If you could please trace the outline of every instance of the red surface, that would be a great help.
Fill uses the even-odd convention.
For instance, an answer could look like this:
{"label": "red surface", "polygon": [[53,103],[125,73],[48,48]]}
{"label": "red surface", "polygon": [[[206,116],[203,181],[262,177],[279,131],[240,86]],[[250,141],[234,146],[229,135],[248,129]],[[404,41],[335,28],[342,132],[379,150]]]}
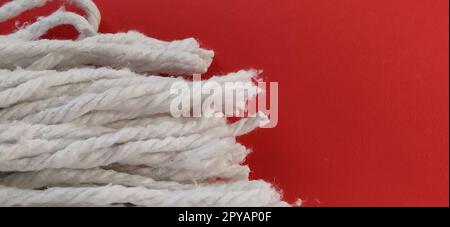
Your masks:
{"label": "red surface", "polygon": [[[449,105],[449,62],[448,0],[382,0],[372,1],[350,0],[234,0],[220,1],[198,0],[136,0],[124,1],[96,0],[103,17],[100,32],[115,32],[133,29],[160,39],[178,39],[191,36],[199,39],[204,46],[215,50],[217,55],[209,73],[221,73],[252,67],[263,69],[266,80],[279,82],[279,125],[273,129],[261,129],[241,140],[255,150],[247,160],[253,170],[252,177],[265,179],[274,183],[284,191],[285,198],[291,201],[301,197],[308,206],[420,206],[448,206],[449,202]],[[49,12],[58,6],[54,2],[42,9],[27,13],[21,20],[28,20],[38,13]],[[52,32],[53,35],[73,36],[74,31],[66,27]],[[0,30],[3,34],[14,29],[13,22],[1,24]]]}

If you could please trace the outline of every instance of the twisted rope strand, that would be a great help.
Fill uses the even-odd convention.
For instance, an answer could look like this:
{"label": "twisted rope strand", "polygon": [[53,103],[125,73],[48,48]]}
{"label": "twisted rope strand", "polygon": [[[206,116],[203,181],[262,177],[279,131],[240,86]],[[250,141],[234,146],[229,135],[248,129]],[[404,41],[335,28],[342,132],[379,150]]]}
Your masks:
{"label": "twisted rope strand", "polygon": [[[258,180],[249,180],[250,169],[244,162],[250,150],[236,141],[236,137],[249,133],[267,122],[268,117],[261,113],[240,119],[233,123],[228,122],[227,116],[233,115],[233,111],[245,111],[247,102],[262,92],[253,82],[260,72],[255,70],[243,70],[221,76],[212,76],[209,80],[195,81],[188,80],[183,76],[207,72],[215,52],[201,48],[199,42],[193,38],[171,41],[160,41],[135,31],[112,34],[99,34],[100,12],[91,0],[66,0],[84,11],[83,16],[61,9],[11,34],[0,36],[0,206],[247,206],[288,206],[281,199],[280,193],[269,183]],[[14,0],[0,6],[0,22],[8,20],[30,9],[43,6],[48,0]],[[80,33],[77,40],[46,40],[40,39],[48,30],[63,24],[70,24]],[[180,83],[191,92],[183,97],[190,103],[187,109],[173,110],[170,105],[180,97],[170,91]],[[224,104],[204,109],[209,100],[232,101],[232,111],[222,109]],[[192,117],[175,117],[176,114],[190,114],[199,109],[210,116]],[[212,94],[204,94],[213,89],[219,89]]]}

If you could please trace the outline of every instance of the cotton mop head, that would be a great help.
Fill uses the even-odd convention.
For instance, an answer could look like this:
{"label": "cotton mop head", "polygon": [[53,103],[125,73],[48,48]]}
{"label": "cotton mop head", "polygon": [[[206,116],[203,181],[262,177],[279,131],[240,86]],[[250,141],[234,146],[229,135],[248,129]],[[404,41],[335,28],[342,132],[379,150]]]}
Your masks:
{"label": "cotton mop head", "polygon": [[[200,81],[208,88],[216,88],[221,91],[207,96],[200,92],[195,81],[185,79],[185,75],[205,73],[212,61],[214,52],[200,48],[199,42],[192,38],[168,42],[151,38],[135,31],[113,34],[101,34],[97,32],[100,22],[100,13],[94,3],[88,0],[74,0],[70,2],[86,12],[84,17],[61,9],[46,17],[9,35],[0,36],[0,206],[121,206],[125,205],[142,206],[286,206],[277,190],[268,183],[260,180],[248,180],[249,169],[243,162],[249,151],[246,147],[236,142],[236,137],[249,132],[261,125],[267,117],[260,114],[241,119],[233,124],[227,121],[227,112],[222,111],[222,105],[214,105],[205,112],[212,116],[193,116],[196,108],[202,106],[208,100],[223,100],[226,92],[236,94],[230,98],[243,101],[232,104],[235,110],[244,111],[246,102],[261,92],[252,81],[259,74],[253,70],[245,70]],[[0,22],[10,19],[27,10],[45,5],[46,0],[15,0],[0,6]],[[50,40],[40,39],[48,30],[62,24],[71,24],[79,31],[78,40]],[[188,95],[177,95],[172,92],[179,85],[192,92]],[[188,102],[189,106],[178,109],[177,100],[182,104]],[[233,93],[236,89],[246,89],[247,94]],[[227,87],[226,83],[236,83],[240,86]]]}

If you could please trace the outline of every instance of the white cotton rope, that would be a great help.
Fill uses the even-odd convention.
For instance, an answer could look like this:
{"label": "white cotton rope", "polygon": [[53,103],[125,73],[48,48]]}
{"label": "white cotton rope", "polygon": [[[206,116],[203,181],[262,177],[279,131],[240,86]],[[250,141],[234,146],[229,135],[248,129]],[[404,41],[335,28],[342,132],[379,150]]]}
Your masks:
{"label": "white cotton rope", "polygon": [[[100,12],[91,0],[66,0],[84,11],[84,16],[60,9],[11,34],[0,36],[0,206],[289,206],[281,198],[280,192],[270,184],[260,180],[249,180],[250,169],[243,163],[250,150],[236,141],[236,137],[251,132],[268,118],[262,114],[241,119],[233,123],[227,121],[227,113],[223,113],[223,117],[173,117],[170,107],[175,98],[169,91],[176,83],[183,82],[197,93],[194,82],[185,79],[185,75],[205,73],[212,61],[214,52],[200,48],[198,41],[192,38],[167,42],[148,37],[136,31],[113,34],[101,34],[97,32],[100,22]],[[234,108],[239,111],[245,110],[245,102],[261,92],[253,82],[259,72],[255,70],[242,70],[222,76],[214,76],[203,82],[214,82],[222,88],[223,93],[215,93],[210,97],[222,99],[225,92],[234,92],[236,88],[249,90],[247,95],[236,93],[232,98],[245,101],[235,103]],[[45,5],[50,0],[11,0],[0,7],[0,22],[9,20],[28,10]],[[80,33],[76,40],[49,40],[40,38],[50,29],[65,24],[71,25]],[[227,87],[226,82],[241,82],[239,87]],[[202,103],[192,102],[191,111]],[[218,112],[223,110],[217,106],[210,111]],[[200,95],[200,100],[206,100],[206,96]]]}

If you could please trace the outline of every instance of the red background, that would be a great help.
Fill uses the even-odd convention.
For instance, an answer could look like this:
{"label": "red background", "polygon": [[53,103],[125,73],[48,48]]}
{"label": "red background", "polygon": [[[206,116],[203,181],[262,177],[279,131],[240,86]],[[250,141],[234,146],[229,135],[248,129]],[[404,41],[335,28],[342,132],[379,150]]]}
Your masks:
{"label": "red background", "polygon": [[[170,40],[196,36],[205,47],[214,49],[216,56],[209,73],[223,73],[253,67],[264,70],[264,79],[279,82],[279,125],[273,129],[261,129],[243,138],[243,142],[255,150],[247,160],[253,170],[252,177],[268,180],[284,191],[285,198],[291,202],[301,197],[307,206],[447,206],[449,202],[449,105],[449,39],[448,0],[282,0],[231,0],[221,1],[199,0],[130,0],[126,1],[96,0],[102,14],[101,32],[113,32],[137,30],[153,37]],[[37,15],[45,15],[56,9],[60,2],[53,2],[43,8],[31,11],[17,19],[30,22]],[[73,37],[76,33],[69,26],[50,31],[50,36]],[[0,24],[0,33],[7,33],[14,30],[14,21]]]}

